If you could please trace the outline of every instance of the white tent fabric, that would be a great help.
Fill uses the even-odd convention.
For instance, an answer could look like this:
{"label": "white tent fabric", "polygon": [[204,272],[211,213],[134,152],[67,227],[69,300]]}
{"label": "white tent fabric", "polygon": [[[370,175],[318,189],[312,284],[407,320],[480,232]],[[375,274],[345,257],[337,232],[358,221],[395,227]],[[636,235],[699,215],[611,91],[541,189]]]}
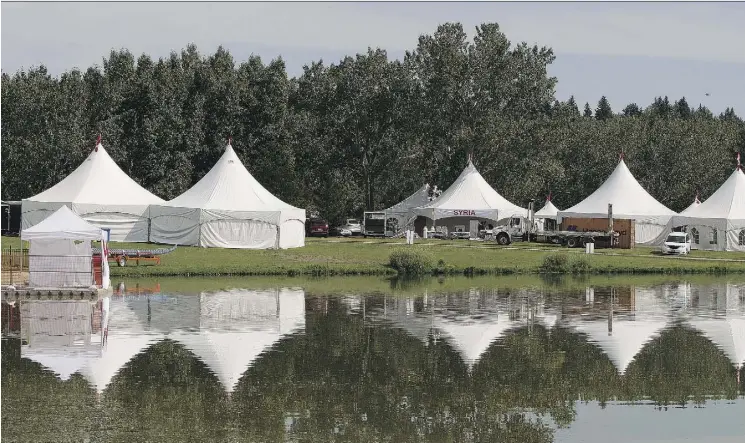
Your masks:
{"label": "white tent fabric", "polygon": [[509,330],[517,326],[518,322],[511,321],[506,313],[478,319],[457,319],[438,317],[434,319],[434,324],[437,329],[443,332],[450,344],[457,350],[464,362],[471,369],[493,342],[501,337]]}
{"label": "white tent fabric", "polygon": [[231,393],[244,373],[260,356],[286,335],[298,332],[305,328],[305,298],[303,289],[284,289],[257,291],[249,290],[233,290],[201,295],[201,326],[199,332],[181,331],[172,334],[173,339],[181,343],[201,360],[217,377],[227,392]]}
{"label": "white tent fabric", "polygon": [[[106,239],[104,232],[71,211],[67,206],[63,205],[48,217],[39,223],[21,231],[21,239],[30,242],[29,251],[29,285],[35,287],[84,287],[93,285],[91,240],[101,240],[105,246]],[[106,289],[110,284],[108,261],[102,259],[102,287]]]}
{"label": "white tent fabric", "polygon": [[671,227],[672,218],[676,213],[663,205],[648,193],[637,181],[631,173],[622,159],[613,172],[599,188],[584,200],[570,208],[558,212],[559,221],[564,218],[572,217],[577,218],[608,218],[608,204],[613,204],[613,218],[618,219],[635,219],[635,240],[636,244],[653,245],[661,244],[664,240]]}
{"label": "white tent fabric", "polygon": [[227,145],[224,153],[212,169],[191,188],[171,201],[150,206],[151,223],[150,242],[184,245],[196,245],[204,247],[259,249],[303,247],[305,240],[305,210],[294,207],[282,201],[265,189],[249,172],[239,159],[231,145]]}
{"label": "white tent fabric", "polygon": [[386,214],[386,218],[395,218],[397,221],[399,230],[403,230],[406,226],[410,225],[415,216],[412,212],[412,209],[426,205],[430,203],[430,184],[425,184],[417,191],[402,201],[384,210]]}
{"label": "white tent fabric", "polygon": [[730,176],[711,196],[698,206],[688,209],[683,213],[673,219],[673,226],[686,226],[694,241],[694,247],[701,249],[735,251],[745,251],[745,174],[739,167]]}
{"label": "white tent fabric", "polygon": [[721,349],[734,365],[739,369],[745,364],[745,318],[726,318],[722,319],[691,320],[692,326],[700,331],[710,340]]}
{"label": "white tent fabric", "polygon": [[100,143],[81,165],[59,183],[41,193],[22,201],[22,229],[26,229],[39,223],[63,205],[68,205],[73,212],[97,227],[110,229],[110,241],[146,242],[148,238],[148,207],[152,204],[163,203],[162,199],[145,190],[120,169]]}
{"label": "white tent fabric", "polygon": [[643,320],[614,320],[611,333],[607,320],[584,322],[578,325],[576,329],[581,332],[587,334],[590,340],[595,343],[606,353],[621,375],[625,373],[629,365],[646,344],[662,331],[666,324],[664,320],[651,318]]}
{"label": "white tent fabric", "polygon": [[516,215],[526,216],[528,210],[511,203],[490,186],[477,170],[470,160],[467,166],[451,186],[441,194],[439,198],[423,206],[413,209],[413,213],[434,220],[453,217],[461,217],[482,218],[496,221]]}
{"label": "white tent fabric", "polygon": [[535,218],[540,219],[552,219],[556,221],[559,210],[555,207],[551,201],[547,199],[545,205],[538,211],[534,215]]}

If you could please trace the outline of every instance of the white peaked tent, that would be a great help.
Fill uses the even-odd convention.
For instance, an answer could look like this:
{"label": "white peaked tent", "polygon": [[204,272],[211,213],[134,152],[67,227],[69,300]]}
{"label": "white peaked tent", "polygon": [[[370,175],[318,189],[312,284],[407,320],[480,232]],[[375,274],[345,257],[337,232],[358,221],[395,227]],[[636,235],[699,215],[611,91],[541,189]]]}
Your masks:
{"label": "white peaked tent", "polygon": [[555,207],[550,199],[547,199],[545,205],[533,215],[537,219],[551,219],[556,220],[558,215],[559,210]]}
{"label": "white peaked tent", "polygon": [[434,221],[440,219],[456,217],[477,218],[487,219],[496,221],[516,215],[526,216],[528,210],[511,203],[490,186],[477,170],[470,159],[468,165],[452,185],[435,200],[425,205],[413,209],[414,214],[426,217]]}
{"label": "white peaked tent", "polygon": [[722,185],[708,198],[704,202],[674,218],[673,225],[678,226],[686,226],[693,239],[694,247],[701,249],[736,251],[745,251],[745,174],[739,166]]}
{"label": "white peaked tent", "polygon": [[[36,287],[79,287],[90,286],[94,284],[92,269],[92,252],[91,241],[99,239],[105,246],[106,241],[104,232],[71,211],[67,206],[63,205],[52,214],[39,223],[21,231],[21,239],[29,242],[29,285]],[[110,282],[108,261],[102,260],[102,288],[108,289]]]}
{"label": "white peaked tent", "polygon": [[400,231],[412,222],[415,216],[412,212],[412,209],[426,205],[430,203],[430,190],[431,188],[429,184],[425,184],[417,191],[402,201],[384,210],[387,219],[396,218],[398,225]]}
{"label": "white peaked tent", "polygon": [[110,229],[110,241],[148,242],[149,206],[164,201],[140,186],[119,168],[99,142],[96,147],[81,165],[65,178],[54,186],[36,195],[22,201],[22,229],[26,229],[39,223],[65,204],[76,214],[97,227]]}
{"label": "white peaked tent", "polygon": [[564,218],[608,218],[608,204],[613,204],[613,218],[618,219],[635,219],[635,242],[639,244],[652,245],[661,244],[664,240],[671,227],[672,217],[678,214],[660,203],[645,190],[637,181],[629,170],[622,158],[613,172],[599,188],[584,200],[570,208],[558,212],[559,221]]}
{"label": "white peaked tent", "polygon": [[305,210],[296,208],[282,201],[267,190],[252,176],[240,160],[229,143],[223,155],[209,172],[191,188],[173,200],[152,206],[150,210],[151,220],[150,241],[158,243],[199,246],[205,247],[259,249],[303,247],[305,239]]}
{"label": "white peaked tent", "polygon": [[470,370],[496,339],[500,338],[509,330],[517,326],[520,322],[510,321],[508,314],[491,314],[484,318],[455,318],[437,317],[434,321],[435,327],[445,335],[446,339],[458,352]]}
{"label": "white peaked tent", "polygon": [[700,331],[713,343],[723,351],[730,361],[740,370],[745,362],[745,319],[740,316],[717,319],[697,319],[689,321],[693,327]]}
{"label": "white peaked tent", "polygon": [[240,290],[233,290],[201,295],[201,324],[199,332],[181,331],[172,334],[172,338],[181,343],[201,360],[217,377],[227,392],[231,393],[246,370],[264,353],[284,336],[301,331],[305,328],[305,298],[303,289],[284,289],[262,290],[264,291]]}

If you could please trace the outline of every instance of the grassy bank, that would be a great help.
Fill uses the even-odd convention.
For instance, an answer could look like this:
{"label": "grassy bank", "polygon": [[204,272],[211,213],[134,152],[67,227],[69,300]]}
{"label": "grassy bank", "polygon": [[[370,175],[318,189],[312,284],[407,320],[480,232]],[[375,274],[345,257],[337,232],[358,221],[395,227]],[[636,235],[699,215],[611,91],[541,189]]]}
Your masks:
{"label": "grassy bank", "polygon": [[[516,243],[505,248],[492,243],[468,241],[421,240],[412,246],[405,245],[403,240],[373,240],[361,239],[308,239],[305,247],[286,250],[241,250],[180,247],[175,251],[163,256],[160,265],[143,264],[137,267],[132,261],[125,267],[112,266],[112,277],[183,276],[282,276],[395,275],[399,273],[388,264],[393,251],[418,251],[432,261],[433,273],[448,275],[490,275],[533,274],[541,272],[546,257],[564,253],[571,262],[580,262],[579,273],[596,274],[648,274],[745,273],[745,253],[695,251],[688,257],[662,257],[652,248],[638,248],[631,250],[598,250],[592,255],[585,255],[583,250],[562,248],[555,246]],[[112,243],[111,248],[151,249],[158,246],[146,244]],[[3,237],[2,248],[21,246],[19,238]],[[556,272],[572,272],[560,269]]]}

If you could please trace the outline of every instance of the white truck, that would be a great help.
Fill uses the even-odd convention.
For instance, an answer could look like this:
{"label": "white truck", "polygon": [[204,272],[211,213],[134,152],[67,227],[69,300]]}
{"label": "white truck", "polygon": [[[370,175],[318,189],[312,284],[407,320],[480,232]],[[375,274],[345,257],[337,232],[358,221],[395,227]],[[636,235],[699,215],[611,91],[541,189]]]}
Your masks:
{"label": "white truck", "polygon": [[587,243],[594,243],[598,247],[613,247],[618,245],[619,234],[615,232],[589,231],[585,232],[577,231],[537,230],[537,223],[532,219],[532,201],[527,212],[531,217],[519,216],[513,216],[504,223],[489,230],[482,230],[483,238],[487,240],[493,240],[502,245],[508,245],[515,241],[523,241],[560,244],[569,247],[583,247]]}

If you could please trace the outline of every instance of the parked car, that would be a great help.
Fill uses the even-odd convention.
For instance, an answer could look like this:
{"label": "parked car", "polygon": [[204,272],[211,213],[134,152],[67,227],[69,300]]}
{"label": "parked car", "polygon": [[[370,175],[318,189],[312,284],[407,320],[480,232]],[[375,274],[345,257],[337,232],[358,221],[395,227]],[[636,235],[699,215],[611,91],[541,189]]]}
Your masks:
{"label": "parked car", "polygon": [[346,219],[345,224],[340,228],[350,231],[352,235],[362,235],[362,230],[360,221],[357,219],[350,219]]}
{"label": "parked car", "polygon": [[662,252],[665,254],[689,254],[691,250],[691,238],[687,232],[671,232],[666,239],[664,243],[661,247]]}
{"label": "parked car", "polygon": [[319,218],[308,218],[305,223],[306,229],[306,236],[319,236],[328,237],[329,233],[329,227],[328,222],[323,219]]}

